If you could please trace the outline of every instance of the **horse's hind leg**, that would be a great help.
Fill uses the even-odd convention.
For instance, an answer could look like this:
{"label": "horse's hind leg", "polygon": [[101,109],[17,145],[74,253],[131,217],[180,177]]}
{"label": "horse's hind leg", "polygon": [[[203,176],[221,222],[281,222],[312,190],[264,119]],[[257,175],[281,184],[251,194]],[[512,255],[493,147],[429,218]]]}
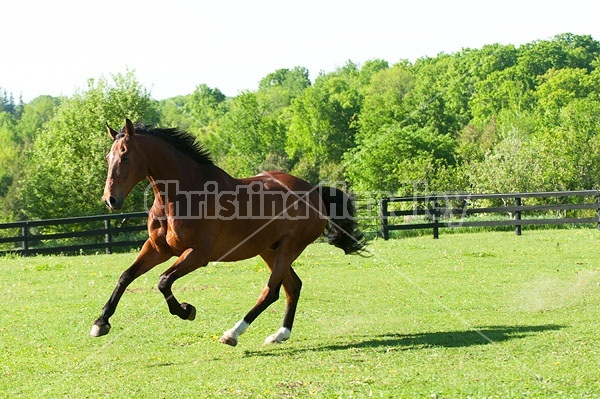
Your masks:
{"label": "horse's hind leg", "polygon": [[266,339],[265,343],[279,343],[289,338],[290,336],[298,300],[302,283],[296,274],[291,268],[291,264],[304,248],[290,253],[284,250],[281,244],[276,251],[270,250],[264,252],[260,255],[271,270],[271,275],[267,284],[263,289],[255,306],[232,328],[226,331],[220,339],[220,342],[233,346],[237,345],[239,335],[243,334],[250,324],[270,305],[278,299],[281,286],[283,285],[286,292],[287,300],[287,307],[283,325],[277,332]]}
{"label": "horse's hind leg", "polygon": [[278,299],[280,288],[282,284],[282,280],[273,278],[273,263],[269,263],[265,257],[261,253],[261,255],[271,270],[271,276],[268,283],[263,289],[254,307],[245,315],[243,319],[239,321],[230,329],[225,332],[219,341],[232,346],[237,346],[239,335],[243,334],[249,326],[267,307]]}
{"label": "horse's hind leg", "polygon": [[282,327],[275,333],[267,337],[264,344],[279,343],[288,339],[289,339],[293,325],[297,306],[302,286],[302,282],[293,269],[290,266],[289,271],[284,277],[283,284],[287,299],[286,308]]}

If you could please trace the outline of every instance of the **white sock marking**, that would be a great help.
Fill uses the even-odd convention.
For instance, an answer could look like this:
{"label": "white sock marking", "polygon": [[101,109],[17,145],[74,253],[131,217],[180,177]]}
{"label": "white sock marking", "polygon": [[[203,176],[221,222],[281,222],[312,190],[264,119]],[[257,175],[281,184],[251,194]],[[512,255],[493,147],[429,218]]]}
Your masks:
{"label": "white sock marking", "polygon": [[243,334],[249,326],[249,324],[242,319],[235,324],[234,327],[226,331],[223,335],[223,337],[230,338],[232,338],[236,340],[238,339],[239,335]]}
{"label": "white sock marking", "polygon": [[291,331],[285,327],[281,327],[276,333],[271,335],[266,338],[265,343],[266,344],[278,343],[282,343],[284,341],[289,339],[291,335]]}

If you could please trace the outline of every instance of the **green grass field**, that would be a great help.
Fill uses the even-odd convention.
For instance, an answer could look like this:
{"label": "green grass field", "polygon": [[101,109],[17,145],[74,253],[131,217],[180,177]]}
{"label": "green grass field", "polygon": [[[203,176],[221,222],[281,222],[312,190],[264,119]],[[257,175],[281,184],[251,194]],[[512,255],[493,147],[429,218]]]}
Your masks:
{"label": "green grass field", "polygon": [[569,398],[600,397],[600,232],[588,229],[571,230],[527,231],[521,236],[498,232],[442,235],[439,241],[426,237],[370,242],[371,258],[351,257],[326,244],[312,244],[295,265],[304,285],[292,338],[281,345],[263,346],[263,338],[279,329],[283,315],[284,300],[273,305],[244,333],[235,349],[217,342],[222,332],[232,326],[253,305],[269,275],[259,258],[233,264],[212,264],[180,280],[173,288],[179,300],[195,304],[198,313],[195,321],[184,321],[170,315],[155,282],[167,265],[158,267],[131,284],[113,318],[111,334],[95,339],[87,334],[121,274],[136,254],[65,257],[0,258],[2,299],[0,331],[0,398],[175,398],[210,397],[289,398],[314,397],[533,398],[548,397]]}

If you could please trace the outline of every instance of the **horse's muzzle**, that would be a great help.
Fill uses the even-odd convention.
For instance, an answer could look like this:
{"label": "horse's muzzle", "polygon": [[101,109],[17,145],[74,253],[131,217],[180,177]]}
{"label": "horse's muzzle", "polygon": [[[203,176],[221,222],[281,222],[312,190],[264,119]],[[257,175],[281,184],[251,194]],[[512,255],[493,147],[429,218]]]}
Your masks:
{"label": "horse's muzzle", "polygon": [[123,199],[110,195],[105,195],[103,198],[104,202],[110,210],[114,211],[117,210],[121,209],[123,205]]}

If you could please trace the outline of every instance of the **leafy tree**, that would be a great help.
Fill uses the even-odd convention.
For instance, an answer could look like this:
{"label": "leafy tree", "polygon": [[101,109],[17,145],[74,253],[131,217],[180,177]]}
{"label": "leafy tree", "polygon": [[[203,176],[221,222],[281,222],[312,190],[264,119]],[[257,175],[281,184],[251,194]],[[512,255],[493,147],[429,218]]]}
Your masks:
{"label": "leafy tree", "polygon": [[357,141],[365,141],[376,140],[382,128],[397,123],[407,123],[411,110],[405,100],[406,95],[413,89],[415,82],[415,78],[409,66],[403,63],[395,65],[391,68],[379,70],[377,73],[373,74],[368,85],[363,88],[364,99],[358,123],[359,127],[357,134]]}
{"label": "leafy tree", "polygon": [[20,105],[15,104],[14,97],[12,93],[8,93],[5,89],[0,88],[0,113],[5,112],[11,115],[16,118],[20,117],[20,112],[22,105],[22,100]]}
{"label": "leafy tree", "polygon": [[354,65],[348,65],[334,74],[319,76],[314,85],[308,88],[292,102],[291,111],[292,116],[285,148],[294,165],[292,172],[314,183],[324,180],[340,180],[343,176],[343,165],[339,165],[343,154],[349,149],[353,147],[357,128],[356,122],[359,114],[362,102],[362,97],[357,87],[358,77],[358,71]]}
{"label": "leafy tree", "polygon": [[518,63],[524,71],[524,75],[528,77],[529,89],[535,88],[535,77],[543,75],[550,69],[576,68],[590,68],[591,63],[599,57],[600,53],[600,42],[595,41],[590,35],[576,35],[569,33],[557,35],[551,40],[541,40],[532,42],[524,45],[519,48]]}
{"label": "leafy tree", "polygon": [[515,192],[544,191],[543,176],[544,165],[539,157],[539,150],[530,137],[514,132],[513,134],[500,141],[491,152],[486,153],[484,159],[467,164],[465,168],[471,185],[472,192]]}
{"label": "leafy tree", "polygon": [[188,116],[184,108],[185,104],[189,101],[190,95],[182,95],[158,101],[157,106],[159,117],[158,125],[162,127],[177,128],[182,130],[192,132],[192,127],[194,122],[192,118]]}
{"label": "leafy tree", "polygon": [[544,165],[544,190],[570,190],[593,189],[598,187],[600,182],[600,118],[596,115],[600,105],[600,101],[585,99],[577,99],[562,108],[555,125],[547,125],[540,129],[535,136],[538,157]]}
{"label": "leafy tree", "polygon": [[407,184],[412,188],[412,182],[427,182],[432,183],[430,189],[436,189],[434,182],[436,174],[454,163],[453,147],[454,143],[450,135],[440,135],[431,127],[423,128],[413,125],[405,127],[399,123],[387,126],[381,133],[381,139],[359,143],[355,150],[347,154],[345,158],[347,165],[346,175],[352,186],[361,191],[383,191],[395,193],[407,188]]}
{"label": "leafy tree", "polygon": [[223,114],[226,97],[219,89],[211,88],[204,84],[200,84],[190,96],[183,106],[186,116],[194,122],[190,124],[196,132],[204,136],[214,129],[214,125]]}
{"label": "leafy tree", "polygon": [[197,86],[193,93],[188,95],[175,97],[159,101],[158,106],[159,117],[160,117],[159,125],[163,127],[174,127],[195,134],[202,142],[207,141],[207,136],[215,134],[220,119],[226,111],[226,97],[220,90],[211,88],[204,84]]}
{"label": "leafy tree", "polygon": [[279,169],[277,163],[281,162],[282,144],[285,140],[286,126],[280,114],[269,108],[269,105],[262,102],[256,93],[247,92],[241,94],[232,100],[228,107],[228,112],[223,116],[216,135],[207,137],[207,145],[212,151],[220,166],[233,175],[242,176],[253,175],[259,172],[270,169]]}
{"label": "leafy tree", "polygon": [[406,98],[406,102],[410,111],[410,119],[408,124],[415,124],[421,127],[431,126],[441,134],[454,134],[462,129],[471,119],[471,114],[468,102],[474,90],[474,79],[471,74],[471,66],[465,62],[461,55],[446,55],[442,54],[435,58],[426,58],[418,60],[411,69],[416,79],[414,86]]}
{"label": "leafy tree", "polygon": [[16,122],[13,116],[9,113],[4,111],[5,112],[0,112],[0,198],[4,199],[13,181],[13,177],[16,172],[16,162],[19,156],[20,148],[16,142]]}
{"label": "leafy tree", "polygon": [[492,45],[484,45],[481,49],[475,50],[465,50],[461,53],[469,67],[468,73],[474,77],[476,82],[486,79],[491,74],[495,72],[504,70],[512,67],[517,64],[518,49],[513,45],[490,44]]}
{"label": "leafy tree", "polygon": [[459,134],[457,138],[456,149],[455,148],[456,155],[460,162],[465,162],[465,163],[482,160],[486,154],[494,148],[500,138],[497,120],[494,116],[485,126],[481,127],[471,124],[467,125]]}
{"label": "leafy tree", "polygon": [[291,70],[287,69],[281,69],[269,74],[259,82],[259,91],[268,91],[269,88],[280,88],[284,90],[289,99],[295,98],[311,85],[311,82],[309,78],[309,70],[303,67],[297,66]]}
{"label": "leafy tree", "polygon": [[530,110],[534,108],[534,103],[533,92],[529,90],[527,80],[523,75],[522,68],[515,66],[499,71],[495,71],[488,75],[486,79],[479,81],[475,84],[475,93],[469,101],[469,103],[475,123],[486,123],[491,118],[498,114],[503,110],[508,109],[515,112],[521,112]]}
{"label": "leafy tree", "polygon": [[213,134],[206,137],[207,146],[212,150],[221,166],[232,174],[241,176],[255,174],[262,171],[275,169],[282,170],[288,169],[288,158],[284,147],[290,119],[289,107],[291,102],[309,86],[308,71],[301,67],[296,67],[292,70],[282,69],[268,75],[259,82],[259,91],[243,93],[223,104],[224,113],[218,121]]}
{"label": "leafy tree", "polygon": [[[87,92],[75,95],[61,104],[55,116],[45,125],[45,129],[39,133],[35,142],[28,154],[27,163],[21,191],[24,218],[49,218],[96,214],[106,210],[100,200],[106,176],[106,165],[105,156],[111,144],[107,136],[104,124],[108,123],[116,127],[122,125],[125,118],[155,124],[158,119],[154,102],[147,91],[137,82],[132,72],[113,76],[113,83],[105,79],[89,80]],[[134,193],[128,202],[129,209],[140,209],[142,205],[142,188]]]}
{"label": "leafy tree", "polygon": [[[371,83],[371,79],[377,74],[381,71],[389,69],[389,64],[387,61],[380,59],[372,59],[364,62],[360,68],[358,76],[358,83],[357,87],[359,90],[366,87]],[[404,63],[408,63],[405,60]]]}
{"label": "leafy tree", "polygon": [[23,106],[23,110],[20,120],[19,118],[17,129],[19,133],[18,140],[23,143],[31,141],[42,128],[55,114],[62,100],[61,98],[43,95],[45,96],[39,96]]}
{"label": "leafy tree", "polygon": [[537,100],[539,113],[544,120],[545,125],[552,125],[559,124],[559,115],[563,107],[577,99],[587,98],[594,90],[594,83],[592,78],[588,73],[587,69],[564,68],[559,70],[551,69],[539,78],[540,83],[535,92],[535,96]]}
{"label": "leafy tree", "polygon": [[[552,119],[552,123],[547,123],[548,118],[534,118],[533,113],[528,116],[501,122],[505,131],[499,135],[499,141],[480,158],[464,165],[473,188],[481,192],[531,191],[551,191],[592,189],[598,187],[600,170],[600,120],[596,115],[600,106],[600,102],[586,98],[574,100],[557,111],[556,117]],[[538,111],[545,115],[547,110]]]}

